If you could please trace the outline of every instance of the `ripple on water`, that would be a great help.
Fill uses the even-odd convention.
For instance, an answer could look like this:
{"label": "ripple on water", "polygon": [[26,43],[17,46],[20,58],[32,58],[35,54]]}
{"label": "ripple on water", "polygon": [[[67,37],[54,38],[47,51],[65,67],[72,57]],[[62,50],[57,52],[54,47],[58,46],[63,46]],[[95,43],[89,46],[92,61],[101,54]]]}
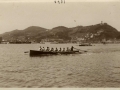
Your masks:
{"label": "ripple on water", "polygon": [[[0,87],[120,87],[120,59],[119,61],[120,55],[120,50],[119,45],[101,45],[90,47],[80,47],[76,46],[76,48],[84,50],[88,50],[88,52],[82,54],[68,55],[46,56],[48,57],[29,57],[29,55],[24,53],[24,51],[27,51],[31,49],[37,49],[39,46],[39,44],[34,44],[22,45],[11,45],[13,44],[7,45],[2,45],[1,43],[0,53],[2,57],[0,57]],[[72,45],[66,44],[68,45],[63,44],[65,45],[59,45],[59,47],[67,47]],[[56,46],[54,43],[54,45],[50,47],[57,47],[58,43]]]}

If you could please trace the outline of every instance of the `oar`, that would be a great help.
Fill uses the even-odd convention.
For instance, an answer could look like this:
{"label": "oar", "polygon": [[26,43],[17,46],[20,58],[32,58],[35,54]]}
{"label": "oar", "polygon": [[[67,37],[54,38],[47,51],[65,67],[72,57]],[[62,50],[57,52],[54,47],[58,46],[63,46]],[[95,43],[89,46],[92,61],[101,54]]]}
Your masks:
{"label": "oar", "polygon": [[75,48],[76,49],[82,51],[87,52],[87,51]]}
{"label": "oar", "polygon": [[78,49],[81,51],[87,52],[88,51]]}
{"label": "oar", "polygon": [[29,53],[29,51],[25,51],[24,53]]}

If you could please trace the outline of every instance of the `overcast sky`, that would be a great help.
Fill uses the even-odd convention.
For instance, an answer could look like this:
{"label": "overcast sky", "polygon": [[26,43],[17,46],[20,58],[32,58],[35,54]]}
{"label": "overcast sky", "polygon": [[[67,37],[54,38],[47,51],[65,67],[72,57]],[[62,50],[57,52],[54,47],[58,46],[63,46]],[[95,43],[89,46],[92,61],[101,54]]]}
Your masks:
{"label": "overcast sky", "polygon": [[[5,2],[0,1],[0,33],[2,33],[10,31],[17,29],[21,30],[26,28],[30,26],[39,26],[44,28],[51,29],[54,27],[59,26],[74,27],[80,25],[84,26],[97,24],[101,22],[102,21],[111,25],[120,31],[120,2],[116,1],[96,2],[75,2],[74,0],[70,0],[74,2],[69,2],[69,0],[68,0],[64,0],[67,2],[64,4],[55,4],[54,2],[55,0],[44,1],[40,2],[40,0],[34,1],[29,2],[24,0],[21,1],[17,0],[19,2],[14,1],[10,2],[4,1]],[[58,0],[60,1],[62,0]]]}

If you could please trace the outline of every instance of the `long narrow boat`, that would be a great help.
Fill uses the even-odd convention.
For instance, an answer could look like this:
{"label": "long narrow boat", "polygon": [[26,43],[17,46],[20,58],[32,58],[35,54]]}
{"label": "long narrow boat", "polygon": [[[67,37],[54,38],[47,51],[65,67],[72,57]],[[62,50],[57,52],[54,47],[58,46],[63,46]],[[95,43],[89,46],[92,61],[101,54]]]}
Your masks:
{"label": "long narrow boat", "polygon": [[78,46],[93,46],[89,43],[82,43]]}
{"label": "long narrow boat", "polygon": [[57,52],[45,51],[32,50],[30,50],[30,56],[34,56],[43,55],[52,55],[65,54],[71,54],[82,53],[78,51],[80,50],[74,51],[69,51],[61,52]]}

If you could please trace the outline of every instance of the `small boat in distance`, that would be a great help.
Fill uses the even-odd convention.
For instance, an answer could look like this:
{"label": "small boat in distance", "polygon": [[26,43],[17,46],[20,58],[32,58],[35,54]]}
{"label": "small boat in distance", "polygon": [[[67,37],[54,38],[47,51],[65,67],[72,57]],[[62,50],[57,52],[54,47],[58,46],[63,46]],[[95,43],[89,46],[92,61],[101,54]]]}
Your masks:
{"label": "small boat in distance", "polygon": [[89,43],[82,43],[80,44],[78,45],[80,46],[93,46]]}
{"label": "small boat in distance", "polygon": [[80,53],[78,54],[83,53],[78,50],[74,51],[69,51],[61,52],[57,52],[53,51],[55,52],[49,51],[42,51],[34,50],[30,50],[30,54],[29,52],[30,56],[37,56],[41,55],[39,56],[44,55],[53,55],[66,54],[64,55],[71,54],[75,54]]}

